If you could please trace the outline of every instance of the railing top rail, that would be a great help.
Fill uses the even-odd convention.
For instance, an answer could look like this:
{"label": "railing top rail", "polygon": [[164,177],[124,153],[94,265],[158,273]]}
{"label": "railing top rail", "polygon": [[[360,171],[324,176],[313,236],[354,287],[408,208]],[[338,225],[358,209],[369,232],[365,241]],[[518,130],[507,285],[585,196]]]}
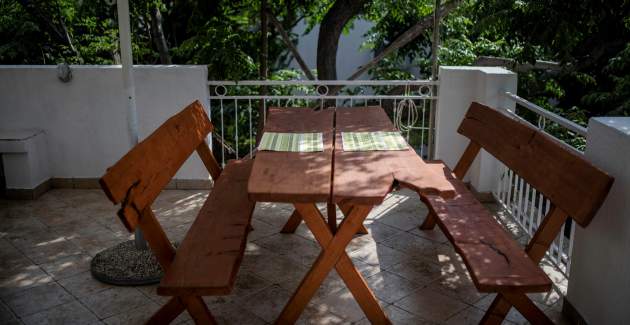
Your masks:
{"label": "railing top rail", "polygon": [[398,85],[423,86],[439,85],[439,81],[425,80],[242,80],[238,81],[220,80],[211,80],[207,82],[209,86],[270,86],[293,85],[298,85],[302,86],[307,85],[317,86],[322,85],[347,86],[394,86]]}
{"label": "railing top rail", "polygon": [[280,100],[289,100],[293,99],[308,100],[348,99],[359,100],[363,99],[374,100],[398,100],[411,99],[424,100],[437,99],[437,96],[427,95],[224,95],[218,94],[209,96],[214,99],[236,99],[240,100],[255,99]]}
{"label": "railing top rail", "polygon": [[510,99],[522,106],[533,112],[550,120],[557,123],[562,126],[582,136],[586,136],[588,132],[587,128],[556,114],[545,109],[529,101],[510,92],[506,92],[505,95]]}

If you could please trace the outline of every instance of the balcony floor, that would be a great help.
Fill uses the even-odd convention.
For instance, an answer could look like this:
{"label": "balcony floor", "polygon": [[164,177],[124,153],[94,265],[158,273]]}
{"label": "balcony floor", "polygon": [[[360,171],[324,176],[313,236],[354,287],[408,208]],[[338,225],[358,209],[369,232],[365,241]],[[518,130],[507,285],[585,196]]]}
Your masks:
{"label": "balcony floor", "polygon": [[[76,190],[54,189],[35,201],[0,201],[0,324],[97,324],[141,324],[167,300],[155,294],[155,286],[119,287],[102,284],[92,278],[89,270],[90,256],[130,237],[115,215],[116,209],[99,190]],[[426,214],[426,209],[414,193],[403,190],[390,195],[385,202],[371,213],[366,224],[371,234],[355,237],[347,251],[395,324],[476,324],[493,297],[477,293],[461,261],[439,230],[424,232],[417,229]],[[319,248],[305,225],[301,225],[295,235],[278,234],[279,230],[291,212],[290,205],[274,204],[257,204],[246,253],[233,294],[225,297],[207,297],[206,301],[220,324],[263,324],[273,322],[319,252]],[[338,323],[369,323],[341,280],[333,271],[300,318],[301,323],[333,324]],[[153,206],[160,221],[171,239],[177,241],[182,239],[207,195],[207,191],[169,190],[163,192]],[[542,264],[558,288],[548,294],[532,295],[533,299],[555,322],[565,322],[561,314],[562,294],[566,289],[566,279],[547,262]],[[520,242],[526,241],[524,233],[491,203],[489,208]],[[508,317],[509,323],[525,323],[518,312],[512,310]],[[174,323],[193,323],[188,314],[183,314]]]}

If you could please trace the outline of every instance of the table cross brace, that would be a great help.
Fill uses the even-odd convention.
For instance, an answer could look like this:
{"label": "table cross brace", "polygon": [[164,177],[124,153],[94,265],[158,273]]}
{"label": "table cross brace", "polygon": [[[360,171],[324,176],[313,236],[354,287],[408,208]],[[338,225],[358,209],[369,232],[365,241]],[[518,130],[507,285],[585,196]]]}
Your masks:
{"label": "table cross brace", "polygon": [[324,218],[314,203],[295,203],[295,207],[297,212],[304,221],[323,250],[283,310],[276,323],[281,324],[290,324],[295,323],[304,309],[328,274],[334,267],[370,321],[374,324],[391,324],[369,287],[344,250],[359,229],[372,208],[371,206],[355,206],[341,223],[337,232],[333,235]]}

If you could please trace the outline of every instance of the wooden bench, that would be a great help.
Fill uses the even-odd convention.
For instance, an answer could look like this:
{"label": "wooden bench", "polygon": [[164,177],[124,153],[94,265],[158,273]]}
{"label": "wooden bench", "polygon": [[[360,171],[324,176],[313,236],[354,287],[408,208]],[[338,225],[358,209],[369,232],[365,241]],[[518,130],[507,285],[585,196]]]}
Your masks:
{"label": "wooden bench", "polygon": [[[520,120],[478,103],[472,103],[457,132],[471,140],[452,172],[443,162],[435,162],[431,165],[437,172],[441,172],[449,178],[456,189],[457,195],[451,199],[445,199],[435,196],[424,196],[423,200],[429,208],[429,214],[421,226],[422,230],[429,230],[438,224],[462,258],[478,291],[496,293],[497,296],[482,319],[481,324],[500,324],[513,306],[533,324],[553,323],[525,294],[550,291],[552,285],[551,281],[538,265],[569,216],[582,227],[587,226],[603,202],[613,182],[612,178],[588,162],[580,155],[547,134]],[[519,175],[551,201],[552,206],[524,251],[491,215],[466,187],[462,180],[477,155],[482,148]]]}
{"label": "wooden bench", "polygon": [[[149,323],[169,323],[186,309],[197,323],[215,323],[214,319],[201,297],[207,295],[225,295],[231,292],[243,256],[250,222],[255,203],[248,199],[247,184],[252,165],[251,161],[232,161],[222,170],[211,152],[204,138],[214,129],[200,103],[196,101],[168,120],[147,138],[133,148],[113,166],[106,173],[100,180],[101,186],[111,201],[122,204],[118,214],[125,227],[131,232],[139,226],[164,271],[164,275],[157,289],[159,295],[173,297],[150,318]],[[180,246],[175,250],[155,216],[151,208],[152,203],[193,151],[197,152],[214,181],[214,186]]]}

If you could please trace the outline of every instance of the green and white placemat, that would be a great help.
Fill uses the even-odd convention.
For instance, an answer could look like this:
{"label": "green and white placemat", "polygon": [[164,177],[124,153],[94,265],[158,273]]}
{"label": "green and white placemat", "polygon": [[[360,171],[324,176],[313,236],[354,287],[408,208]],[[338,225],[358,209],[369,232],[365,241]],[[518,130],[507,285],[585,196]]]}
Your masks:
{"label": "green and white placemat", "polygon": [[322,133],[286,133],[264,132],[259,146],[259,150],[292,152],[314,152],[323,151],[323,137]]}
{"label": "green and white placemat", "polygon": [[378,131],[376,132],[341,132],[343,148],[344,151],[367,151],[390,150],[404,150],[408,149],[408,145],[404,138],[400,134],[399,132],[388,132]]}

